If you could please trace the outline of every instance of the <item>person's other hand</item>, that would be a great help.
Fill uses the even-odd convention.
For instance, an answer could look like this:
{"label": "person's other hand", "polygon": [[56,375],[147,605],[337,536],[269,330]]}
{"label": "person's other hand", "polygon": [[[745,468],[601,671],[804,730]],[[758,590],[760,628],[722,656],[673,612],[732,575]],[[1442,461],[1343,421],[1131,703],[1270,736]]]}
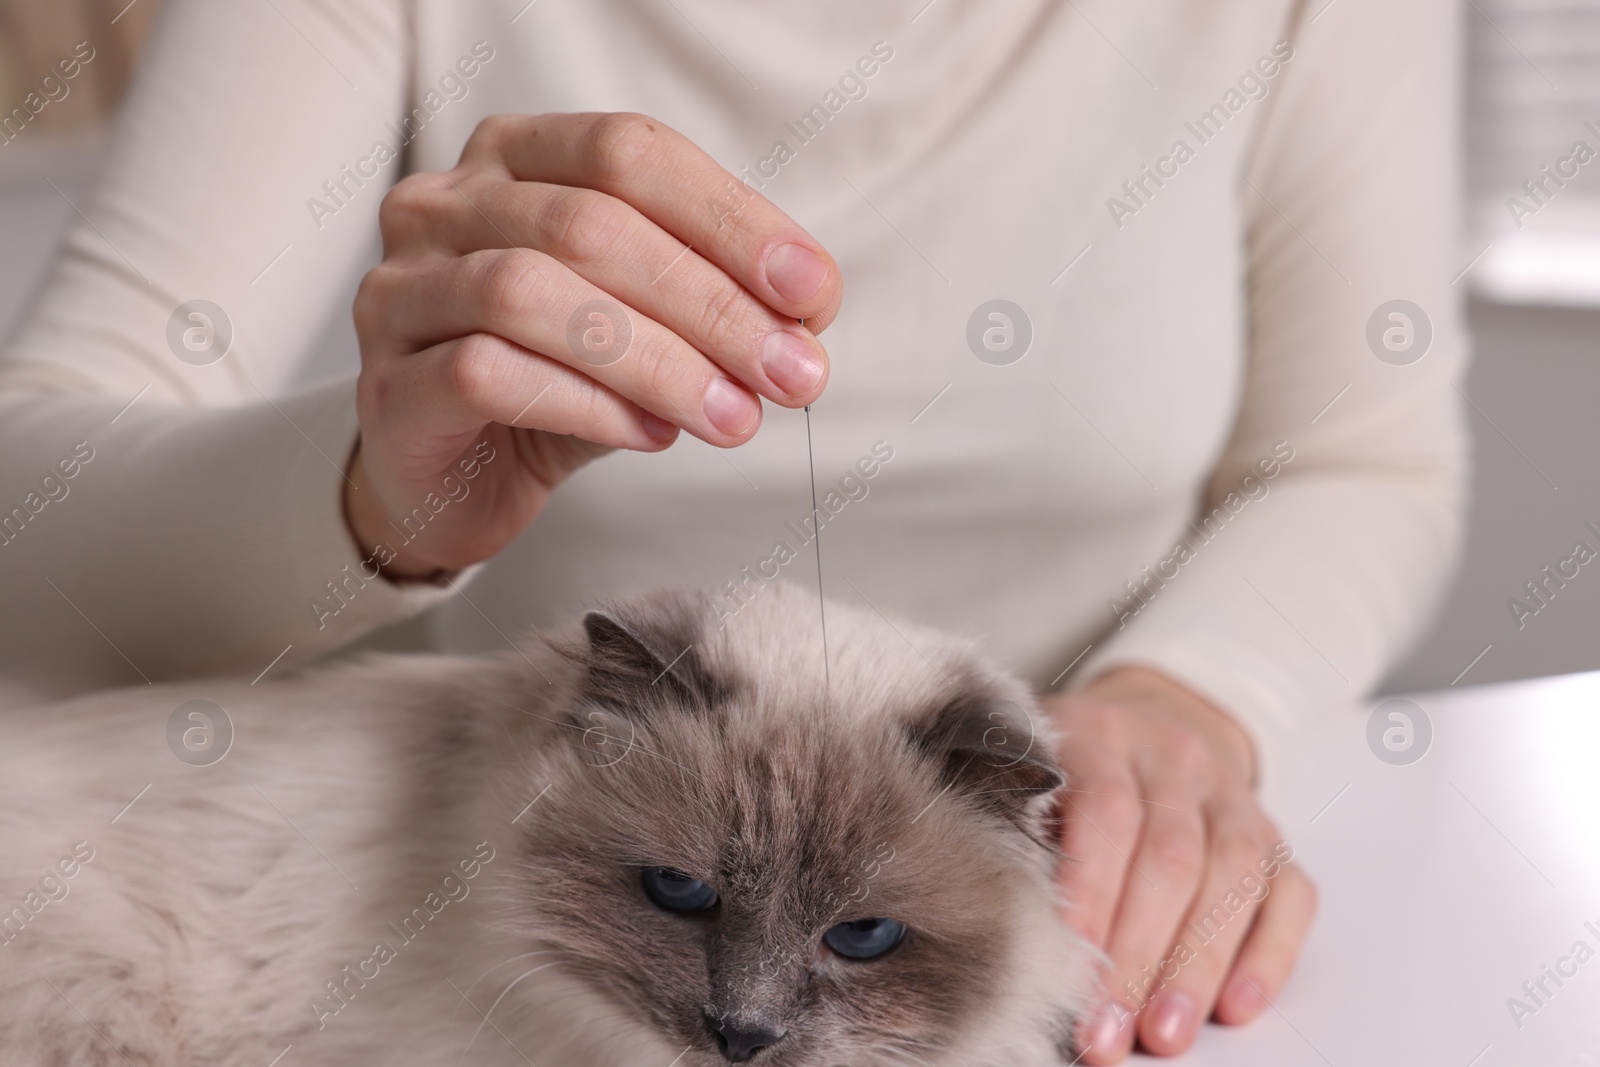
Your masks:
{"label": "person's other hand", "polygon": [[820,396],[827,376],[827,355],[813,336],[833,320],[842,299],[842,278],[828,253],[796,223],[668,126],[642,115],[622,113],[491,117],[479,124],[453,171],[408,175],[386,195],[380,210],[384,260],[364,278],[353,307],[363,363],[356,392],[361,438],[350,465],[344,513],[363,549],[395,540],[393,523],[412,513],[464,461],[488,455],[464,497],[432,515],[424,530],[383,572],[394,577],[418,577],[479,562],[500,550],[534,518],[556,486],[583,463],[612,448],[661,451],[684,430],[720,448],[747,442],[761,422],[760,397],[793,408]]}
{"label": "person's other hand", "polygon": [[1069,781],[1062,808],[1064,858],[1059,873],[1071,923],[1111,958],[1099,1001],[1082,1022],[1076,1039],[1086,1064],[1114,1064],[1129,1054],[1136,1037],[1146,1052],[1170,1056],[1187,1050],[1207,1017],[1229,1025],[1244,1023],[1259,1015],[1287,981],[1317,907],[1315,890],[1253,795],[1254,753],[1248,737],[1223,711],[1163,675],[1141,667],[1112,669],[1080,690],[1046,699],[1045,708],[1060,732],[1060,757]]}

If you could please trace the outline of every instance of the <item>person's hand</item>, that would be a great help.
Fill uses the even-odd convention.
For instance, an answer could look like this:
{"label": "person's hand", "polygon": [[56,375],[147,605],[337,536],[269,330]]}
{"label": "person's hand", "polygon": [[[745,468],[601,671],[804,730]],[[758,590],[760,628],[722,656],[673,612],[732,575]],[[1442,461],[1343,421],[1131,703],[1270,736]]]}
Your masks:
{"label": "person's hand", "polygon": [[1045,707],[1060,735],[1060,758],[1069,782],[1061,810],[1064,858],[1059,872],[1071,923],[1110,957],[1100,999],[1081,1024],[1076,1040],[1085,1064],[1115,1064],[1128,1054],[1137,1038],[1147,1052],[1168,1056],[1187,1050],[1207,1017],[1226,1024],[1243,1024],[1260,1014],[1288,979],[1315,912],[1316,892],[1252,793],[1254,754],[1250,740],[1223,711],[1154,670],[1127,667],[1111,670],[1080,690],[1046,699]]}
{"label": "person's hand", "polygon": [[[557,485],[584,462],[612,448],[661,451],[682,429],[720,448],[747,442],[761,422],[760,397],[796,408],[820,396],[827,376],[827,355],[813,336],[833,319],[842,299],[841,277],[829,254],[797,224],[667,125],[634,113],[491,117],[479,124],[453,171],[410,175],[389,191],[380,208],[384,260],[364,278],[353,307],[362,361],[356,396],[362,436],[350,464],[344,514],[363,549],[397,541],[397,526],[430,496],[451,504],[427,511],[426,527],[383,571],[392,577],[418,577],[479,562],[501,549],[533,519]],[[459,500],[440,485],[448,478],[460,494],[459,464],[490,455]]]}

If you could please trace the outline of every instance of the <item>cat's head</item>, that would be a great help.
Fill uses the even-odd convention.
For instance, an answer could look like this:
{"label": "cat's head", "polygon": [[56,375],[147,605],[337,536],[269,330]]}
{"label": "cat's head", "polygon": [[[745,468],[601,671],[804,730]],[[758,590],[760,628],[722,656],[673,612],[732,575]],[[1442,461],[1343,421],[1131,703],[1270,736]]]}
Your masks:
{"label": "cat's head", "polygon": [[622,603],[584,617],[581,634],[556,643],[570,669],[556,742],[531,756],[522,772],[547,791],[519,824],[516,929],[549,966],[527,995],[566,1002],[531,1006],[568,1054],[591,1049],[596,1062],[627,1061],[661,1050],[683,1067],[714,1067],[732,1061],[787,1067],[1054,1062],[1089,980],[1087,952],[1058,918],[1053,802],[1063,780],[1047,730],[1026,687],[990,666],[964,642],[860,608],[828,604],[826,672],[816,598],[794,587],[774,584],[736,615],[720,617],[710,597],[673,593]]}

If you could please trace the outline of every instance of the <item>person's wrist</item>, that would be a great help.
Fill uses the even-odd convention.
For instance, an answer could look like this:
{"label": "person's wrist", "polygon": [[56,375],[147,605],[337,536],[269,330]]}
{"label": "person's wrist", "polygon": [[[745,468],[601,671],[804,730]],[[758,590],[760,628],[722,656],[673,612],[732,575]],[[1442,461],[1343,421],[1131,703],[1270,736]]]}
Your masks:
{"label": "person's wrist", "polygon": [[1148,667],[1128,665],[1113,667],[1090,681],[1079,693],[1097,699],[1113,702],[1134,702],[1154,707],[1192,726],[1228,764],[1238,771],[1244,781],[1254,785],[1258,766],[1254,743],[1242,726],[1228,712],[1172,678]]}
{"label": "person's wrist", "polygon": [[379,559],[378,546],[386,542],[391,520],[374,491],[370,491],[359,439],[352,452],[343,486],[342,509],[347,530],[363,559],[370,560],[384,578],[399,582],[432,580],[446,570],[394,554],[385,562]]}

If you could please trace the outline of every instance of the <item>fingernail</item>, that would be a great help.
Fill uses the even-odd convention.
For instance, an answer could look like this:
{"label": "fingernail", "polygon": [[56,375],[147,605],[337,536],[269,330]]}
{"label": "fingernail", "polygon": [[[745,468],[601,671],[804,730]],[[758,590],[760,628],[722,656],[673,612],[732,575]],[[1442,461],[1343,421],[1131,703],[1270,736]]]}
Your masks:
{"label": "fingernail", "polygon": [[1255,1018],[1267,1004],[1266,999],[1255,983],[1249,980],[1245,975],[1237,974],[1227,984],[1223,997],[1235,1011],[1241,1013],[1247,1018]]}
{"label": "fingernail", "polygon": [[786,393],[793,397],[807,394],[822,376],[823,366],[811,345],[786,330],[777,330],[768,335],[763,345],[762,366],[768,377]]}
{"label": "fingernail", "polygon": [[665,443],[673,439],[677,431],[677,426],[647,411],[642,413],[642,425],[647,435],[657,442]]}
{"label": "fingernail", "polygon": [[1179,991],[1163,991],[1156,996],[1149,1009],[1149,1035],[1163,1047],[1159,1051],[1174,1051],[1186,1046],[1192,1038],[1192,1033],[1196,1023],[1197,1007],[1194,999],[1190,994]]}
{"label": "fingernail", "polygon": [[826,277],[827,267],[822,259],[803,246],[791,243],[780,246],[771,253],[765,266],[769,284],[785,299],[795,303],[800,303],[810,299],[819,291]]}
{"label": "fingernail", "polygon": [[1128,1034],[1123,1034],[1123,1019],[1131,1014],[1115,1002],[1107,1002],[1093,1016],[1083,1032],[1083,1046],[1079,1051],[1086,1054],[1091,1047],[1104,1055],[1115,1055],[1118,1049],[1131,1044],[1131,1026]]}
{"label": "fingernail", "polygon": [[751,428],[759,416],[760,411],[759,402],[748,393],[725,378],[715,378],[705,391],[703,403],[706,416],[718,430],[731,436],[739,436]]}

